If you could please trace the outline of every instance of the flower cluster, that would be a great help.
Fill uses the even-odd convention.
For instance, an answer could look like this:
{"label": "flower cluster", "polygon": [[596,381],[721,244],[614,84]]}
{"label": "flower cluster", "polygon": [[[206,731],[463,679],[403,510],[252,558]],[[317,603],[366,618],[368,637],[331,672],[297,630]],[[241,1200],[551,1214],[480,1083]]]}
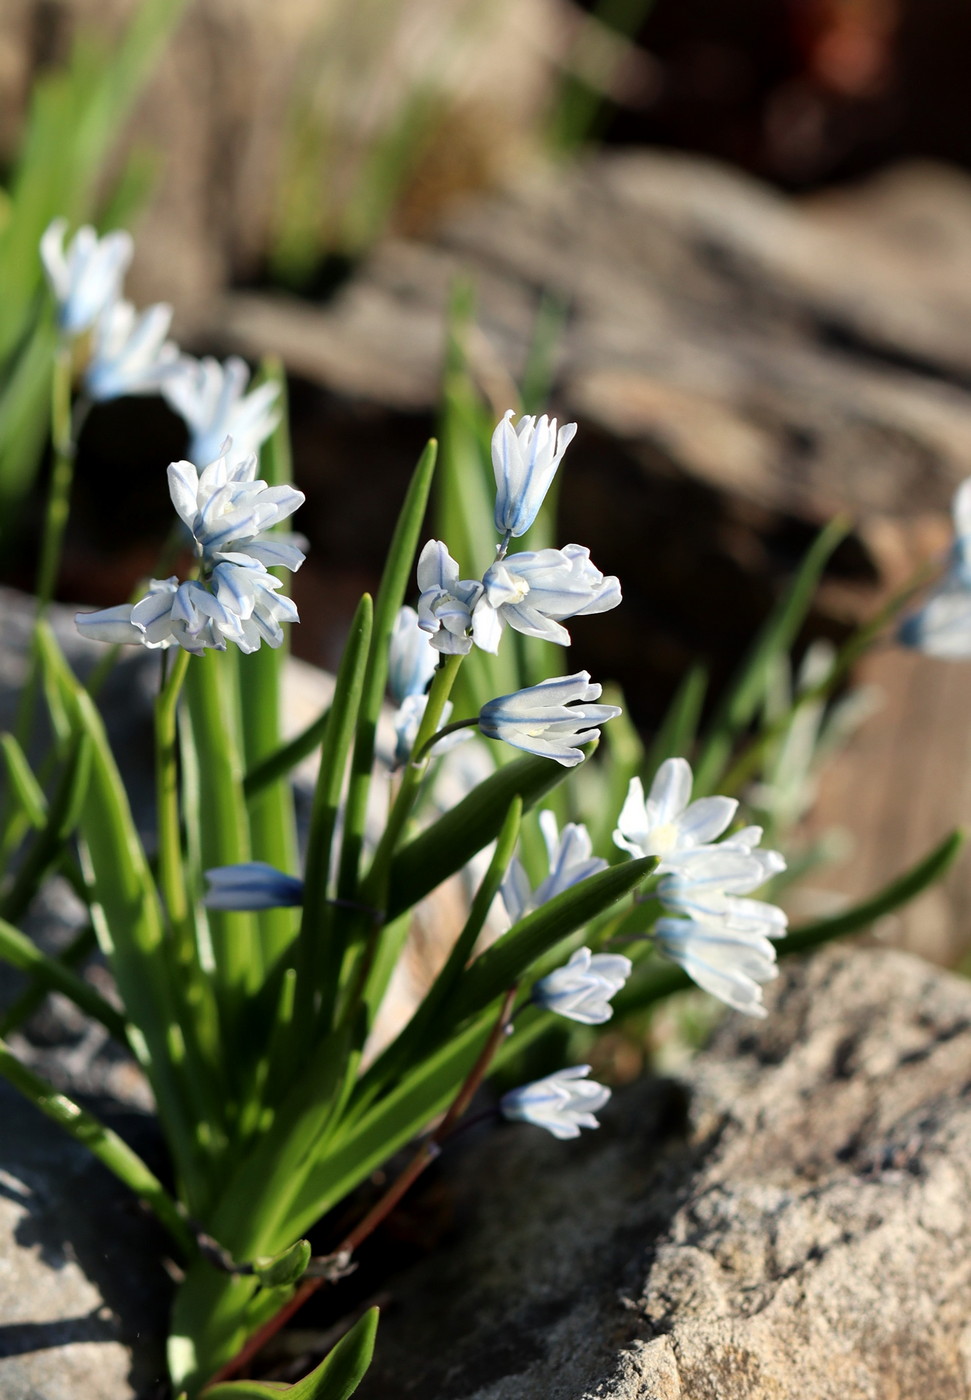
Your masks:
{"label": "flower cluster", "polygon": [[63,337],[71,343],[89,336],[82,372],[83,393],[89,401],[100,402],[127,395],[161,392],[190,429],[189,461],[173,462],[167,472],[174,507],[192,537],[200,576],[182,582],[176,577],[150,580],[146,595],[139,601],[77,617],[80,632],[100,641],[133,643],[155,648],[176,644],[195,654],[233,644],[248,653],[265,642],[278,647],[283,639],[282,623],[297,621],[297,611],[268,568],[298,569],[305,557],[296,538],[265,534],[300,506],[304,495],[288,486],[271,487],[257,476],[259,447],[276,425],[277,386],[266,384],[246,395],[249,371],[240,359],[194,361],[167,338],[173,310],[161,303],[139,313],[122,296],[122,281],[133,252],[130,235],[117,231],[99,239],[92,227],[81,227],[65,248],[66,220],[52,222],[41,240],[41,258],[57,304],[57,320]]}
{"label": "flower cluster", "polygon": [[208,649],[224,650],[230,641],[247,654],[258,649],[262,641],[277,648],[284,638],[281,623],[299,620],[293,601],[279,593],[283,583],[268,572],[268,564],[296,570],[304,560],[303,552],[291,541],[264,536],[263,532],[287,518],[304,501],[303,493],[288,486],[271,487],[256,478],[257,460],[255,454],[232,464],[230,441],[221,456],[199,473],[189,461],[171,464],[168,470],[170,496],[178,514],[191,533],[202,577],[181,582],[175,577],[150,581],[147,595],[134,605],[124,604],[75,618],[81,634],[106,642],[139,644],[154,649],[175,644],[197,655]]}
{"label": "flower cluster", "polygon": [[679,963],[697,984],[734,1008],[757,1016],[764,1015],[761,986],[777,975],[774,940],[786,934],[787,915],[776,906],[750,896],[770,878],[785,868],[784,858],[776,851],[760,849],[762,829],[751,825],[718,842],[738,810],[734,799],[711,797],[691,802],[692,772],[686,760],[674,757],[661,764],[646,801],[639,779],[633,779],[614,834],[615,843],[632,854],[658,856],[661,878],[656,892],[669,915],[658,920],[653,931],[657,951]]}
{"label": "flower cluster", "polygon": [[535,519],[565,451],[577,430],[574,423],[557,430],[556,422],[525,415],[514,429],[510,410],[496,428],[492,442],[492,457],[497,486],[495,524],[504,536],[495,560],[479,581],[461,579],[459,566],[441,540],[427,543],[419,562],[419,625],[430,634],[432,646],[445,653],[467,653],[473,645],[495,654],[506,625],[526,635],[569,646],[570,634],[561,623],[573,617],[604,612],[621,603],[620,581],[597,570],[587,549],[579,545],[507,554],[509,539],[524,534]]}

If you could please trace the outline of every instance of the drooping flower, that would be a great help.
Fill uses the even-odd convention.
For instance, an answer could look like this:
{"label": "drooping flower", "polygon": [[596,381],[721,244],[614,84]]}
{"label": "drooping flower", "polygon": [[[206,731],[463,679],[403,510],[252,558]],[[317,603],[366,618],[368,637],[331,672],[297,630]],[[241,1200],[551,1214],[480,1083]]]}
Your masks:
{"label": "drooping flower", "polygon": [[586,1078],[590,1072],[589,1064],[568,1068],[505,1094],[500,1101],[500,1112],[509,1120],[527,1122],[543,1128],[559,1139],[577,1138],[582,1127],[594,1129],[600,1126],[594,1114],[606,1104],[611,1095],[610,1089]]}
{"label": "drooping flower", "polygon": [[180,581],[174,576],[164,580],[151,580],[146,596],[134,605],[124,604],[92,613],[76,615],[75,623],[82,635],[101,642],[137,644],[153,649],[177,645],[197,655],[208,649],[224,650],[230,641],[245,653],[256,651],[263,641],[276,649],[284,639],[281,623],[299,621],[296,607],[288,597],[276,595],[282,583],[253,560],[245,564],[219,563],[207,580]]}
{"label": "drooping flower", "polygon": [[554,678],[488,702],[481,708],[478,728],[485,737],[500,740],[539,756],[551,758],[567,767],[573,767],[584,760],[580,747],[599,737],[599,728],[589,728],[617,716],[622,712],[617,706],[588,704],[601,696],[602,686],[590,681],[589,673],[585,671],[570,676]]}
{"label": "drooping flower", "polygon": [[276,537],[263,539],[263,533],[290,516],[306,500],[303,493],[289,485],[269,486],[265,481],[256,479],[257,459],[254,453],[235,461],[232,441],[225,441],[221,455],[200,471],[189,461],[175,462],[168,466],[168,484],[173,505],[194,538],[205,567],[220,561],[282,566],[295,571],[304,562],[304,554],[296,544]]}
{"label": "drooping flower", "polygon": [[[782,909],[763,900],[746,897],[761,886],[770,875],[777,872],[782,858],[778,853],[760,852],[723,842],[719,845],[701,848],[684,853],[675,869],[661,878],[658,887],[658,895],[665,907],[674,912],[734,932],[770,938],[784,937],[788,919]],[[768,868],[766,856],[775,857]]]}
{"label": "drooping flower", "polygon": [[632,962],[622,955],[593,954],[589,948],[583,947],[574,952],[567,964],[538,981],[532,990],[532,1001],[552,1012],[585,1024],[602,1024],[612,1017],[611,998],[622,988],[632,971]]}
{"label": "drooping flower", "polygon": [[669,870],[668,857],[713,841],[725,831],[734,817],[738,804],[736,800],[721,796],[711,796],[691,802],[692,776],[690,765],[682,758],[670,758],[661,764],[652,784],[649,797],[645,800],[641,779],[633,778],[613,836],[615,844],[635,856],[657,856],[661,858],[658,870]]}
{"label": "drooping flower", "polygon": [[231,438],[238,457],[245,458],[256,452],[277,426],[280,414],[276,406],[279,390],[278,385],[267,382],[246,394],[251,371],[240,357],[230,357],[224,364],[211,357],[198,360],[188,356],[181,356],[172,374],[162,384],[162,393],[168,403],[186,422],[191,434],[187,455],[192,462],[210,463],[220,456],[225,439]]}
{"label": "drooping flower", "polygon": [[213,868],[204,872],[210,888],[202,901],[210,909],[232,911],[251,911],[275,908],[300,906],[303,900],[304,882],[298,878],[285,874],[266,862],[251,861],[245,863]]}
{"label": "drooping flower", "polygon": [[608,867],[606,861],[593,855],[589,833],[582,824],[569,823],[558,833],[555,814],[545,809],[538,818],[546,847],[549,864],[549,874],[534,891],[531,887],[525,869],[517,857],[512,859],[501,886],[501,895],[508,914],[513,923],[567,889]]}
{"label": "drooping flower", "polygon": [[119,300],[108,305],[95,324],[92,342],[92,353],[84,373],[84,384],[87,395],[98,403],[125,396],[155,393],[174,369],[179,353],[175,343],[166,339],[172,316],[172,307],[159,303],[138,314],[130,302]]}
{"label": "drooping flower", "polygon": [[126,231],[114,231],[100,238],[90,225],[79,228],[65,251],[64,239],[68,226],[67,219],[57,218],[49,225],[40,241],[40,254],[46,275],[58,304],[57,315],[59,328],[68,336],[78,336],[89,330],[98,318],[120,295],[122,282],[133,253],[133,241]]}
{"label": "drooping flower", "polygon": [[520,552],[497,560],[483,575],[480,597],[475,602],[472,623],[474,644],[494,654],[498,649],[502,631],[507,624],[523,634],[569,646],[571,636],[561,621],[577,616],[600,613],[616,607],[621,601],[620,581],[614,576],[605,576],[590,561],[589,549],[570,543],[563,548]]}
{"label": "drooping flower", "polygon": [[497,531],[517,537],[525,533],[534,522],[567,447],[575,435],[577,424],[570,423],[557,430],[557,421],[545,417],[523,416],[514,428],[512,421],[513,410],[508,410],[494,431],[491,448],[497,491],[495,510],[495,523]]}
{"label": "drooping flower", "polygon": [[951,506],[955,533],[948,570],[921,608],[904,619],[898,631],[898,639],[902,644],[937,658],[953,660],[971,659],[971,476],[957,489]]}
{"label": "drooping flower", "polygon": [[417,576],[420,593],[417,612],[419,626],[430,635],[431,646],[444,654],[466,654],[471,650],[472,640],[467,634],[472,622],[472,611],[482,592],[481,582],[459,579],[459,565],[450,555],[443,541],[431,540],[426,543],[419,558]]}
{"label": "drooping flower", "polygon": [[732,931],[723,925],[682,918],[661,918],[654,928],[655,948],[664,956],[678,963],[696,984],[728,1005],[744,1013],[760,1017],[767,1015],[762,1004],[762,985],[778,976],[775,947],[766,937]]}

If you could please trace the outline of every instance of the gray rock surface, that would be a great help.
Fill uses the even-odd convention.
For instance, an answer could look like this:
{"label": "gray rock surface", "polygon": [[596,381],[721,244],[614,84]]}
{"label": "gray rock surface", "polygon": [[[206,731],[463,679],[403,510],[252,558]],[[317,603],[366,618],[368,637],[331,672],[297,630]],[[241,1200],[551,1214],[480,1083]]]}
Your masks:
{"label": "gray rock surface", "polygon": [[[470,1149],[461,1165],[463,1226],[451,1246],[398,1282],[379,1331],[378,1359],[359,1400],[709,1400],[957,1400],[971,1394],[971,1097],[971,986],[902,953],[839,949],[784,968],[764,1024],[731,1018],[677,1086],[646,1082],[616,1094],[597,1135],[561,1145],[531,1129],[510,1127]],[[687,1131],[678,1130],[688,1091]]]}
{"label": "gray rock surface", "polygon": [[[11,1400],[154,1400],[164,1375],[164,1322],[170,1285],[162,1265],[166,1245],[160,1231],[129,1193],[83,1149],[5,1084],[0,1081],[0,1397]],[[137,1145],[142,1152],[149,1146],[143,1129]]]}

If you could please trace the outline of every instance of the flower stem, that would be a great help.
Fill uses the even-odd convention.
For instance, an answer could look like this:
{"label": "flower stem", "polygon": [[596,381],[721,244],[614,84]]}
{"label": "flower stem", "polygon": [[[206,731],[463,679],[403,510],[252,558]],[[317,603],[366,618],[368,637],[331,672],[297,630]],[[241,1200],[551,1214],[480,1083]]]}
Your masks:
{"label": "flower stem", "polygon": [[181,965],[194,959],[195,947],[182,850],[182,837],[179,807],[176,711],[191,654],[178,647],[171,670],[165,679],[156,701],[155,712],[155,761],[158,838],[158,875],[160,889],[176,942],[177,956]]}
{"label": "flower stem", "polygon": [[427,770],[427,749],[439,736],[437,732],[445,706],[464,657],[460,653],[444,656],[434,675],[427,702],[413,749],[413,754],[404,771],[398,793],[388,817],[387,825],[379,843],[370,869],[362,887],[362,901],[377,908],[384,908],[391,859],[416,801]]}
{"label": "flower stem", "polygon": [[71,408],[72,367],[70,348],[63,344],[56,353],[52,385],[52,435],[53,459],[36,587],[40,612],[45,611],[54,595],[64,533],[68,517],[76,444]]}
{"label": "flower stem", "polygon": [[461,729],[478,726],[480,718],[476,717],[453,721],[444,726],[431,736],[413,756],[412,763],[416,764],[422,761],[442,738]]}

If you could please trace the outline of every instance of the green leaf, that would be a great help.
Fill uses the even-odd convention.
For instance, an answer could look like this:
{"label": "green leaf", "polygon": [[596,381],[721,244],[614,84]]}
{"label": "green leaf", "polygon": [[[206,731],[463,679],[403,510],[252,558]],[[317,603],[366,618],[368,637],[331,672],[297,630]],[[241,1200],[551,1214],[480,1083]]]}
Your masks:
{"label": "green leaf", "polygon": [[519,833],[522,811],[522,798],[516,797],[511,805],[502,829],[499,834],[492,860],[475,896],[465,925],[454,945],[444,966],[410,1021],[366,1073],[359,1088],[359,1097],[365,1100],[420,1060],[421,1048],[436,1025],[471,955],[514,852]]}
{"label": "green leaf", "polygon": [[249,1380],[223,1383],[207,1388],[202,1393],[202,1400],[274,1400],[284,1394],[290,1400],[349,1400],[365,1375],[372,1359],[379,1313],[377,1307],[369,1309],[315,1370],[295,1385],[280,1385]]}
{"label": "green leaf", "polygon": [[631,892],[657,865],[656,857],[648,857],[627,862],[604,870],[567,889],[522,919],[501,939],[484,952],[464,974],[448,1007],[448,1018],[452,1025],[481,1010],[528,972],[533,963],[566,937]]}
{"label": "green leaf", "polygon": [[452,874],[463,867],[473,856],[497,836],[507,818],[510,807],[515,798],[521,798],[524,810],[529,810],[565,778],[569,770],[554,761],[526,755],[505,766],[483,782],[458,804],[396,853],[391,862],[388,907],[388,919],[395,918],[418,902]]}
{"label": "green leaf", "polygon": [[71,746],[53,798],[42,827],[23,856],[12,886],[0,901],[0,915],[11,921],[18,920],[26,910],[49,872],[65,855],[65,845],[78,821],[89,778],[91,761],[91,747],[89,738],[82,733],[76,736]]}
{"label": "green leaf", "polygon": [[25,814],[30,824],[37,828],[44,827],[47,805],[46,797],[32,770],[20,744],[12,733],[4,733],[0,738],[0,748],[7,777],[20,808]]}
{"label": "green leaf", "polygon": [[710,726],[707,738],[695,766],[694,796],[699,796],[711,791],[729,758],[735,738],[753,719],[762,701],[774,657],[790,650],[807,615],[825,565],[850,528],[846,518],[838,517],[822,530],[807,554],[796,576],[775,605],[759,632],[733,683],[719,706]]}
{"label": "green leaf", "polygon": [[362,598],[354,618],[337,675],[331,711],[321,751],[320,768],[314,796],[306,859],[304,904],[298,943],[296,1028],[299,1035],[308,1036],[314,1017],[314,997],[320,994],[320,1023],[328,1028],[332,1024],[339,986],[343,951],[328,887],[332,848],[350,749],[361,703],[373,624],[373,602],[367,593]]}
{"label": "green leaf", "polygon": [[138,1196],[149,1204],[158,1218],[189,1257],[195,1253],[195,1241],[181,1211],[154,1174],[127,1144],[93,1116],[17,1060],[6,1043],[0,1039],[0,1073],[43,1113],[84,1146]]}
{"label": "green leaf", "polygon": [[396,526],[375,604],[374,623],[356,731],[346,807],[345,826],[337,893],[340,898],[353,899],[357,893],[360,861],[374,756],[377,727],[387,684],[390,640],[412,576],[417,548],[435,468],[438,446],[433,438],[427,445],[416,467]]}
{"label": "green leaf", "polygon": [[[685,757],[693,746],[709,678],[706,668],[695,664],[683,678],[662,721],[650,750],[646,766],[648,776],[652,776],[668,757]],[[606,731],[609,739],[613,728],[613,723]]]}
{"label": "green leaf", "polygon": [[311,1247],[307,1239],[302,1239],[275,1255],[259,1257],[253,1261],[254,1271],[262,1287],[268,1288],[281,1287],[288,1287],[296,1283],[305,1273],[311,1257]]}
{"label": "green leaf", "polygon": [[35,982],[48,991],[59,991],[100,1023],[123,1045],[127,1044],[127,1030],[123,1016],[95,990],[93,986],[75,973],[65,964],[47,956],[25,935],[5,920],[0,919],[0,958],[20,970],[33,976]]}
{"label": "green leaf", "polygon": [[330,712],[329,706],[302,731],[247,771],[244,781],[244,793],[248,802],[261,794],[267,786],[286,776],[305,758],[314,752],[321,743],[325,735]]}

